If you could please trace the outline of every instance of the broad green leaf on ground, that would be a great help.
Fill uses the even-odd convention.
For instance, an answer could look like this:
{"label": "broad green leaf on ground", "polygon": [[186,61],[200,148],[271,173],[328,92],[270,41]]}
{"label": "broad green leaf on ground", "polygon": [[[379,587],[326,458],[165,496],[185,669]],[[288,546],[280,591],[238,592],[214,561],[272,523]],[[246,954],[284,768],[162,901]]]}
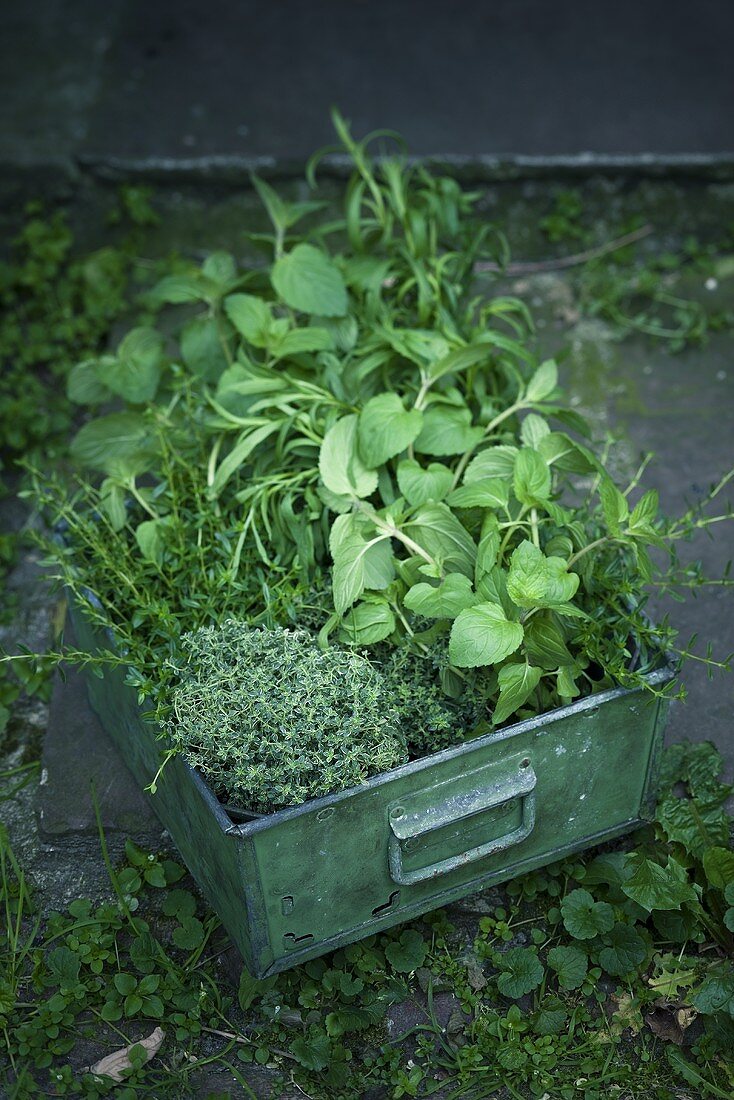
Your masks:
{"label": "broad green leaf on ground", "polygon": [[523,638],[523,628],[521,624],[509,621],[500,605],[493,603],[481,603],[461,612],[453,624],[450,640],[449,653],[452,663],[458,667],[477,667],[499,663],[519,647]]}
{"label": "broad green leaf on ground", "polygon": [[481,426],[472,426],[472,412],[467,408],[438,404],[430,405],[424,412],[422,428],[414,444],[415,452],[436,456],[445,456],[464,453],[479,442],[483,438],[484,430]]}
{"label": "broad green leaf on ground", "polygon": [[447,502],[450,506],[468,508],[478,507],[493,509],[500,509],[506,507],[509,492],[507,482],[498,478],[483,478],[464,485],[454,490],[449,496]]}
{"label": "broad green leaf on ground", "polygon": [[558,1035],[563,1031],[568,1017],[568,1012],[562,1000],[555,996],[547,996],[542,999],[533,1020],[533,1030],[540,1035]]}
{"label": "broad green leaf on ground", "polygon": [[84,466],[110,474],[116,473],[121,465],[134,467],[142,471],[146,464],[146,458],[150,453],[150,439],[146,421],[142,414],[131,412],[120,412],[92,420],[82,427],[72,441],[70,451],[73,458]]}
{"label": "broad green leaf on ground", "polygon": [[357,599],[365,589],[382,589],[388,587],[394,576],[393,557],[389,539],[378,533],[352,512],[335,517],[330,536],[330,549],[333,561],[332,580],[334,607],[342,615]]}
{"label": "broad green leaf on ground", "polygon": [[347,293],[343,278],[338,268],[328,255],[311,245],[298,243],[289,253],[277,260],[272,269],[271,280],[275,291],[286,304],[295,310],[326,317],[343,316],[347,311]]}
{"label": "broad green leaf on ground", "polygon": [[582,985],[588,971],[588,961],[586,953],[578,947],[570,946],[557,946],[548,951],[547,961],[550,967],[557,972],[559,985],[564,989],[569,990],[577,989]]}
{"label": "broad green leaf on ground", "polygon": [[619,921],[604,937],[605,946],[599,951],[599,963],[606,972],[613,976],[621,977],[637,969],[646,957],[647,953],[647,947],[645,941],[633,926]]}
{"label": "broad green leaf on ground", "polygon": [[442,501],[450,490],[453,482],[453,472],[441,463],[431,463],[425,468],[413,459],[406,459],[399,463],[397,469],[397,478],[400,491],[410,505],[417,506],[428,503]]}
{"label": "broad green leaf on ground", "polygon": [[704,869],[709,883],[716,888],[723,891],[729,885],[734,883],[734,852],[731,848],[713,847],[704,853],[703,860]]}
{"label": "broad green leaf on ground", "polygon": [[338,420],[327,432],[321,446],[319,460],[319,470],[324,483],[331,492],[350,497],[363,498],[370,496],[377,489],[378,479],[377,471],[366,466],[360,457],[357,444],[358,417],[353,414]]}
{"label": "broad green leaf on ground", "polygon": [[685,867],[670,857],[667,866],[663,867],[639,853],[633,853],[628,856],[627,865],[634,872],[622,886],[623,892],[644,909],[650,912],[655,909],[666,910],[677,909],[686,902],[695,902],[699,899],[694,887],[689,883]]}
{"label": "broad green leaf on ground", "polygon": [[552,360],[547,360],[540,365],[532,377],[526,389],[525,398],[528,402],[537,402],[545,400],[552,395],[558,384],[558,373],[556,363]]}
{"label": "broad green leaf on ground", "polygon": [[698,1011],[710,1015],[719,1012],[727,1013],[730,1017],[734,1018],[734,965],[728,959],[715,964],[709,971],[701,985],[691,998],[691,1002]]}
{"label": "broad green leaf on ground", "polygon": [[396,393],[382,393],[370,399],[359,415],[358,438],[360,454],[366,465],[372,469],[383,464],[390,458],[404,451],[417,437],[421,429],[423,417],[419,410],[406,411],[400,398]]}
{"label": "broad green leaf on ground", "polygon": [[515,464],[519,451],[517,447],[509,445],[496,445],[482,451],[472,459],[467,468],[464,477],[464,484],[467,485],[485,478],[499,478],[504,480],[512,478]]}
{"label": "broad green leaf on ground", "polygon": [[327,1068],[332,1058],[332,1051],[331,1044],[328,1034],[315,1032],[307,1036],[295,1039],[290,1046],[290,1050],[301,1066],[308,1070],[315,1072],[322,1072]]}
{"label": "broad green leaf on ground", "polygon": [[513,474],[513,487],[515,496],[520,503],[529,506],[541,504],[549,498],[551,491],[551,471],[545,459],[535,450],[528,447],[522,447],[515,460]]}
{"label": "broad green leaf on ground", "polygon": [[348,609],[345,613],[340,626],[339,637],[345,644],[363,646],[371,645],[384,640],[394,631],[396,623],[393,611],[385,600],[375,600],[361,603]]}
{"label": "broad green leaf on ground", "polygon": [[261,299],[252,295],[244,294],[234,294],[227,297],[224,302],[224,308],[225,312],[235,328],[253,347],[264,348],[268,345],[272,323],[272,316],[270,306]]}
{"label": "broad green leaf on ground", "polygon": [[501,668],[498,675],[500,691],[497,704],[492,715],[492,721],[494,725],[498,725],[515,712],[526,702],[536,687],[540,679],[541,673],[540,668],[532,667],[526,662],[507,664]]}
{"label": "broad green leaf on ground", "polygon": [[[728,847],[730,842],[730,819],[724,807],[732,788],[718,779],[724,764],[720,754],[709,742],[695,744],[681,743],[670,746],[665,755],[661,780],[661,791],[656,816],[670,841],[681,844],[692,854],[700,859],[711,846]],[[679,780],[686,784],[688,797],[679,797],[673,787]]]}
{"label": "broad green leaf on ground", "polygon": [[567,562],[563,558],[547,557],[530,540],[525,540],[512,552],[507,583],[507,590],[510,597],[517,606],[525,608],[548,607],[565,603],[572,599],[578,589],[579,579],[577,574],[568,572]]}
{"label": "broad green leaf on ground", "polygon": [[449,508],[443,503],[421,505],[403,526],[404,531],[433,558],[451,566],[456,570],[472,578],[476,557],[476,546],[467,530]]}
{"label": "broad green leaf on ground", "polygon": [[417,614],[427,618],[447,618],[454,619],[462,611],[477,601],[473,592],[471,582],[464,574],[450,573],[437,587],[424,582],[417,584],[410,588],[404,599],[404,605]]}
{"label": "broad green leaf on ground", "polygon": [[565,928],[575,939],[591,939],[600,933],[609,931],[614,926],[614,912],[610,904],[603,902],[596,902],[591,894],[586,889],[575,889],[565,896],[561,904],[561,910]]}
{"label": "broad green leaf on ground", "polygon": [[386,958],[392,967],[400,973],[411,973],[423,965],[428,951],[428,945],[420,934],[413,929],[407,929],[401,933],[399,939],[388,944],[385,949]]}
{"label": "broad green leaf on ground", "polygon": [[512,999],[517,999],[537,988],[542,982],[544,974],[544,969],[535,952],[527,948],[517,947],[508,950],[497,960],[501,970],[497,978],[497,986],[502,995]]}

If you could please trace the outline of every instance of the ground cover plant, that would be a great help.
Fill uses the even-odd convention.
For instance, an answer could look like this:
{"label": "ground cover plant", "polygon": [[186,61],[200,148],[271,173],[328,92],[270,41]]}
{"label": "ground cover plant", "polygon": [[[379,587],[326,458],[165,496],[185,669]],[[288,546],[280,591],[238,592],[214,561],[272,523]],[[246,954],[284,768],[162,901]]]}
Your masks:
{"label": "ground cover plant", "polygon": [[677,745],[667,751],[657,821],[627,844],[565,860],[477,898],[476,903],[430,914],[425,920],[361,942],[260,983],[226,960],[227,941],[215,917],[202,910],[178,862],[128,843],[123,866],[108,864],[115,893],[110,901],[75,900],[66,912],[39,913],[4,832],[0,837],[0,900],[4,914],[0,953],[0,1083],[11,1100],[35,1096],[181,1097],[206,1094],[201,1079],[211,1068],[223,1071],[209,1096],[309,1096],[323,1100],[369,1097],[513,1098],[545,1096],[560,1100],[727,1098],[734,1088],[734,864],[729,842],[732,823],[723,806],[731,789],[717,780],[721,760],[711,745]]}
{"label": "ground cover plant", "polygon": [[[659,516],[657,494],[640,488],[645,463],[627,485],[619,488],[588,438],[591,429],[560,394],[556,363],[535,356],[530,315],[520,299],[477,292],[474,266],[501,247],[491,229],[472,218],[472,198],[453,181],[407,166],[397,157],[372,165],[367,141],[357,143],[338,114],[336,130],[354,165],[341,220],[319,220],[318,202],[287,204],[265,182],[256,180],[273,232],[257,238],[265,255],[261,265],[240,270],[229,253],[213,253],[200,265],[164,278],[146,297],[150,309],[168,303],[184,314],[176,329],[138,325],[125,335],[113,353],[85,359],[68,374],[69,400],[102,413],[87,421],[71,442],[71,456],[83,470],[73,494],[43,471],[35,472],[35,498],[64,528],[64,548],[47,547],[63,581],[97,624],[112,624],[139,693],[164,727],[180,696],[182,637],[234,618],[251,627],[308,629],[321,645],[362,649],[380,670],[400,651],[414,657],[408,681],[447,714],[458,700],[465,710],[453,736],[474,734],[615,685],[650,686],[646,675],[663,661],[687,655],[667,621],[653,627],[645,616],[646,586],[691,585],[691,570],[677,561],[676,544],[727,516],[705,512],[733,476],[727,472],[704,500],[674,521]],[[215,749],[219,726],[202,712],[184,751],[199,764]],[[448,722],[438,717],[406,745],[411,757],[445,745]],[[291,793],[266,804],[272,808],[308,797],[309,785],[292,788],[272,761],[273,789]],[[230,635],[207,635],[226,654]],[[729,664],[705,652],[697,657],[713,667]],[[309,793],[325,789],[316,767]],[[228,768],[218,769],[226,792]]]}

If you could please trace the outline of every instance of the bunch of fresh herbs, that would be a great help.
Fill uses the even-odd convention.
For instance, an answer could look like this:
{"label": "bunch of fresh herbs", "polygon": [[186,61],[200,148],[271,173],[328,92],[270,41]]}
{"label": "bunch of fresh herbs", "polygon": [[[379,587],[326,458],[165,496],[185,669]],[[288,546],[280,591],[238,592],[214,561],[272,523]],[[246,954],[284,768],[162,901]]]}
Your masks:
{"label": "bunch of fresh herbs", "polygon": [[[287,203],[264,181],[255,181],[272,223],[272,233],[256,240],[267,252],[263,265],[240,270],[231,254],[214,252],[203,264],[164,278],[148,295],[147,305],[184,307],[178,329],[135,327],[110,354],[84,359],[68,375],[70,401],[99,410],[71,442],[72,457],[86,470],[71,497],[45,473],[36,475],[36,498],[64,523],[63,543],[50,549],[60,576],[97,622],[114,627],[140,693],[163,720],[172,705],[170,663],[183,633],[235,616],[256,626],[297,625],[313,630],[322,646],[358,647],[378,661],[397,651],[423,662],[428,693],[437,686],[448,700],[469,699],[472,718],[464,734],[544,711],[615,684],[648,687],[647,672],[683,652],[670,625],[651,626],[644,613],[648,584],[669,586],[690,574],[677,563],[676,544],[723,518],[704,513],[732,477],[727,473],[704,501],[674,521],[659,516],[657,494],[640,490],[638,475],[620,489],[589,441],[589,425],[562,399],[555,362],[535,357],[530,316],[519,299],[476,293],[473,267],[487,255],[502,258],[501,239],[472,215],[473,198],[450,179],[436,177],[396,156],[374,163],[337,114],[336,130],[354,165],[341,220],[323,222],[317,202]],[[420,749],[430,751],[446,740],[427,737]]]}

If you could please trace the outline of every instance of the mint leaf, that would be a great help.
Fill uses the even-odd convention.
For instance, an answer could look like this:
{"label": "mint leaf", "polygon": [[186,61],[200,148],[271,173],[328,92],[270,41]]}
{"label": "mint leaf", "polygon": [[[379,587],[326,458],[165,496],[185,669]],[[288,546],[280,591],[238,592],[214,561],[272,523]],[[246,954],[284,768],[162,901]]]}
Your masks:
{"label": "mint leaf", "polygon": [[447,502],[450,506],[468,508],[476,507],[496,509],[504,508],[508,501],[509,489],[506,481],[496,478],[481,478],[464,485],[456,489],[449,495]]}
{"label": "mint leaf", "polygon": [[325,486],[334,493],[359,498],[369,497],[377,488],[378,475],[376,470],[367,468],[359,455],[357,445],[358,417],[353,414],[339,419],[327,432],[321,445],[319,457],[319,470]]}
{"label": "mint leaf", "polygon": [[464,476],[464,484],[467,485],[484,478],[493,478],[508,479],[512,478],[516,459],[520,451],[517,447],[509,445],[496,445],[482,451],[469,463]]}
{"label": "mint leaf", "polygon": [[152,328],[139,327],[131,330],[122,340],[112,361],[104,360],[105,365],[101,375],[101,381],[114,393],[132,404],[143,404],[152,401],[156,393],[160,379],[164,340],[162,335]]}
{"label": "mint leaf", "polygon": [[473,605],[476,601],[469,578],[459,573],[449,573],[439,586],[435,587],[425,582],[414,585],[407,593],[404,599],[405,607],[426,618],[447,618],[454,619],[463,610]]}
{"label": "mint leaf", "polygon": [[421,454],[440,456],[461,454],[477,444],[484,436],[484,429],[480,426],[473,426],[471,410],[467,408],[435,404],[428,407],[423,414],[423,425],[421,431],[414,444],[415,451]]}
{"label": "mint leaf", "polygon": [[562,628],[550,612],[543,612],[532,617],[525,625],[525,647],[529,658],[546,670],[553,670],[561,666],[569,666],[573,664],[573,658],[565,643],[565,636]]}
{"label": "mint leaf", "polygon": [[516,498],[522,504],[533,506],[543,502],[549,498],[551,491],[551,471],[544,458],[536,451],[527,447],[522,447],[515,460],[513,474],[513,487]]}
{"label": "mint leaf", "polygon": [[527,948],[516,947],[510,949],[497,960],[501,970],[497,978],[497,986],[502,995],[512,999],[516,999],[530,992],[541,984],[545,972],[535,952]]}
{"label": "mint leaf", "polygon": [[610,904],[603,902],[596,902],[591,894],[587,890],[577,889],[566,895],[561,904],[564,925],[569,933],[576,939],[590,939],[603,932],[609,931],[614,926],[614,912]]}
{"label": "mint leaf", "polygon": [[547,360],[540,365],[528,384],[525,394],[525,401],[530,402],[539,402],[549,397],[557,387],[558,381],[558,373],[556,363],[552,360]]}
{"label": "mint leaf", "polygon": [[330,551],[333,559],[332,580],[333,599],[336,612],[342,614],[353,604],[366,588],[379,589],[387,587],[394,577],[393,555],[387,535],[377,534],[353,512],[335,517],[330,536]]}
{"label": "mint leaf", "polygon": [[449,657],[456,667],[477,667],[496,664],[515,651],[523,641],[523,628],[521,624],[509,621],[501,607],[493,603],[481,603],[461,612],[453,624],[449,647]]}
{"label": "mint leaf", "polygon": [[558,946],[550,950],[547,957],[548,965],[557,972],[559,985],[564,989],[569,990],[577,989],[582,985],[588,971],[588,960],[585,952],[578,947],[570,946]]}
{"label": "mint leaf", "polygon": [[343,316],[347,311],[347,292],[341,273],[328,255],[311,245],[299,243],[287,254],[275,262],[271,274],[271,282],[277,294],[288,306],[299,311],[326,317]]}
{"label": "mint leaf", "polygon": [[150,452],[150,439],[146,420],[141,414],[133,412],[119,412],[92,420],[81,428],[71,443],[70,452],[75,461],[85,466],[110,474],[118,473],[121,465],[135,467],[140,473],[146,468],[146,460]]}
{"label": "mint leaf", "polygon": [[429,554],[434,558],[469,576],[473,576],[476,557],[476,547],[467,530],[444,503],[422,505],[416,512],[411,519],[403,525],[405,531]]}
{"label": "mint leaf", "polygon": [[397,478],[400,491],[410,505],[419,506],[426,503],[442,501],[450,490],[453,482],[453,473],[449,468],[439,463],[431,463],[425,468],[412,458],[399,462],[397,469]]}
{"label": "mint leaf", "polygon": [[492,721],[495,726],[502,722],[521,707],[527,700],[538,684],[541,676],[541,670],[535,667],[531,667],[527,662],[504,665],[500,670],[498,676],[500,691],[497,704],[492,715]]}
{"label": "mint leaf", "polygon": [[366,465],[373,468],[383,465],[388,459],[404,451],[416,438],[421,431],[423,416],[419,410],[406,411],[400,398],[396,393],[383,393],[372,398],[367,402],[359,416],[358,438],[360,454]]}
{"label": "mint leaf", "polygon": [[270,306],[260,298],[246,294],[234,294],[227,297],[224,301],[224,311],[236,329],[253,347],[264,348],[268,345],[272,323],[272,315]]}
{"label": "mint leaf", "polygon": [[546,557],[541,550],[528,540],[525,540],[512,552],[507,582],[507,590],[510,597],[518,607],[528,608],[559,605],[572,599],[578,589],[579,579],[577,574],[567,572],[567,563],[564,559],[556,557]]}
{"label": "mint leaf", "polygon": [[394,614],[386,601],[377,599],[361,603],[347,610],[341,623],[339,633],[340,640],[346,644],[364,646],[375,644],[386,639],[395,630],[396,622]]}

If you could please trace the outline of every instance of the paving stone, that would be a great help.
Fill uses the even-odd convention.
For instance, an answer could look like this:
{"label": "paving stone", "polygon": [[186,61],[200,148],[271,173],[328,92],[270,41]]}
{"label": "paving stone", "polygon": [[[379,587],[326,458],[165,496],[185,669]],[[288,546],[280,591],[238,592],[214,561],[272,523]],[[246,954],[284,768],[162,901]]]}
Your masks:
{"label": "paving stone", "polygon": [[93,791],[98,803],[101,823],[105,830],[116,830],[132,837],[160,835],[161,826],[147,801],[88,702],[84,677],[80,672],[70,670],[55,679],[48,727],[44,745],[38,804],[39,826],[44,837],[51,838],[75,834],[97,835],[98,829],[94,806]]}

